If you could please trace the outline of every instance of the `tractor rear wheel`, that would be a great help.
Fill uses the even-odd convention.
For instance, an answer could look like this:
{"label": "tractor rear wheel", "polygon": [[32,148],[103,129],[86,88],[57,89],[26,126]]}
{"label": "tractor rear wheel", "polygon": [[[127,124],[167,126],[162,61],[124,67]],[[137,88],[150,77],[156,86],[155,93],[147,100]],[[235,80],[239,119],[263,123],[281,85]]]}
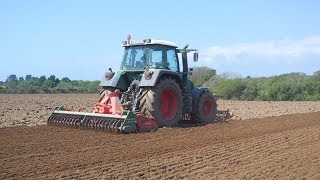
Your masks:
{"label": "tractor rear wheel", "polygon": [[197,102],[196,103],[195,108],[195,113],[193,114],[194,120],[195,120],[202,123],[209,123],[214,121],[216,117],[217,111],[217,105],[216,100],[212,93],[210,91],[206,90],[202,92],[202,93],[199,97]]}
{"label": "tractor rear wheel", "polygon": [[182,93],[180,88],[177,82],[173,79],[169,77],[163,77],[158,82],[156,86],[143,88],[140,94],[138,106],[141,113],[145,114],[154,118],[157,122],[160,127],[172,127],[177,125],[181,117],[182,112],[183,108]]}

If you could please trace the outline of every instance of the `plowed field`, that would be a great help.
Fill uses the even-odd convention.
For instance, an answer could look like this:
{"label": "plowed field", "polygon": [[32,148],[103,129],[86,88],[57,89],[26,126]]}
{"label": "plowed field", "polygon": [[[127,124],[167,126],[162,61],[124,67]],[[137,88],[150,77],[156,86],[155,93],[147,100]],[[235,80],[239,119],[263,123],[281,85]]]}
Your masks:
{"label": "plowed field", "polygon": [[[164,128],[152,133],[117,135],[107,133],[75,129],[71,129],[41,125],[30,127],[26,126],[6,127],[0,129],[0,179],[24,179],[28,178],[47,179],[68,179],[72,178],[93,179],[177,179],[181,178],[194,179],[320,179],[320,112],[316,109],[311,109],[309,113],[293,114],[255,119],[241,117],[227,122],[220,122],[203,126],[179,128]],[[1,95],[1,109],[7,109],[20,108],[24,104],[29,109],[37,103],[34,99],[20,101],[19,107],[12,105],[14,98],[8,100]],[[37,117],[37,112],[30,112],[28,116],[23,109],[11,111],[15,113],[2,112],[1,121],[9,122],[7,117],[15,118],[24,122],[23,117]],[[63,100],[58,94],[43,97],[53,97],[57,96],[61,98],[45,99],[50,103]],[[43,106],[41,111],[50,113],[50,107]],[[40,114],[44,117],[39,117],[39,122],[45,122],[46,115]],[[266,102],[273,106],[278,103]],[[243,112],[248,112],[247,105]],[[34,97],[29,94],[24,97]],[[289,107],[287,112],[292,112]],[[33,125],[27,122],[23,124]],[[243,111],[237,110],[238,114]]]}

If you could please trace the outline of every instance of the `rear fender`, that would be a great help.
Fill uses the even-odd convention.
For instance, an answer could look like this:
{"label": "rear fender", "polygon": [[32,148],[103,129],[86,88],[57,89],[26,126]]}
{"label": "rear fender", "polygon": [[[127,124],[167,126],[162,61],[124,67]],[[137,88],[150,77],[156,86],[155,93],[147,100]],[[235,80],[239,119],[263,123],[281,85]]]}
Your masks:
{"label": "rear fender", "polygon": [[103,87],[117,87],[118,81],[120,80],[122,73],[122,71],[118,71],[114,73],[111,79],[107,80],[106,79],[105,74],[103,77],[100,83],[100,86]]}
{"label": "rear fender", "polygon": [[151,87],[155,86],[157,82],[162,76],[167,75],[171,76],[178,80],[178,81],[181,85],[181,80],[180,76],[177,72],[169,71],[171,70],[159,69],[151,69],[149,70],[152,74],[152,75],[151,79],[147,79],[145,78],[145,74],[147,71],[144,73],[140,81],[139,86],[142,87]]}

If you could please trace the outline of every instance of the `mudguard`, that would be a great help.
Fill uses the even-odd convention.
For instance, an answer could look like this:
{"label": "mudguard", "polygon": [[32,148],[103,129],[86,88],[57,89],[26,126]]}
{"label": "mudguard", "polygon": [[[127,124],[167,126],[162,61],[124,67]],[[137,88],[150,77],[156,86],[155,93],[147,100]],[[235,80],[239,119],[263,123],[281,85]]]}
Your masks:
{"label": "mudguard", "polygon": [[[110,78],[112,79],[106,80],[105,75],[102,79],[100,83],[101,88],[102,87],[106,86],[104,87],[116,87],[119,80],[122,74],[122,71],[116,71],[118,72],[113,73],[115,72],[111,73],[112,74],[114,75]],[[107,73],[109,73],[108,71]]]}
{"label": "mudguard", "polygon": [[150,79],[146,79],[145,76],[146,70],[144,73],[140,81],[139,86],[142,87],[147,87],[147,86],[151,87],[155,86],[158,80],[162,75],[167,74],[175,77],[179,80],[181,79],[180,75],[176,72],[171,71],[166,69],[148,69],[150,70],[147,70],[152,73],[152,77]]}

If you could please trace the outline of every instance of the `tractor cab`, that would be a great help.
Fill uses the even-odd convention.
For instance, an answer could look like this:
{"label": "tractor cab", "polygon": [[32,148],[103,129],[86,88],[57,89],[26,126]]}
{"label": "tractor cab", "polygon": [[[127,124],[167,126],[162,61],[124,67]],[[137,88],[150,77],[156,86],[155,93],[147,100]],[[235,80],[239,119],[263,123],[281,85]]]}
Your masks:
{"label": "tractor cab", "polygon": [[121,65],[121,70],[134,70],[157,69],[165,69],[176,72],[179,72],[179,64],[177,53],[177,48],[176,44],[168,41],[160,40],[147,39],[142,41],[136,41],[128,39],[128,41],[123,41],[122,44],[124,48],[124,52],[123,59]]}

